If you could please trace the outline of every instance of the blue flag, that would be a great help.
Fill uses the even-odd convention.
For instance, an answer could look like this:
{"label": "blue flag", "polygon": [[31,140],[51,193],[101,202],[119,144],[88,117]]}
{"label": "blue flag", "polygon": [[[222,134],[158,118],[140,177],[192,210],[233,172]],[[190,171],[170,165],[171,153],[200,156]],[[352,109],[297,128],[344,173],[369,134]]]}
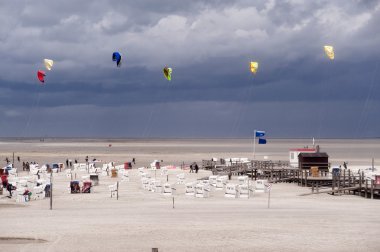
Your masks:
{"label": "blue flag", "polygon": [[256,137],[260,137],[265,136],[265,131],[256,131]]}
{"label": "blue flag", "polygon": [[259,140],[258,144],[266,144],[267,143],[266,139],[259,138]]}

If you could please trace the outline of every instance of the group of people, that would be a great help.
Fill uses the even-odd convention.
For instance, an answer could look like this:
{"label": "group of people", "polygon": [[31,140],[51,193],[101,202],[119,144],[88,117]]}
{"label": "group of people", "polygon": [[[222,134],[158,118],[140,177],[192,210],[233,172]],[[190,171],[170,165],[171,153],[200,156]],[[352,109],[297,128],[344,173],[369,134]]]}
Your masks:
{"label": "group of people", "polygon": [[190,167],[190,173],[195,173],[193,172],[198,173],[199,168],[197,164],[197,162],[196,164],[195,162],[191,164]]}
{"label": "group of people", "polygon": [[23,171],[30,171],[30,164],[36,164],[36,162],[30,162],[32,163],[26,162],[27,163],[23,162]]}
{"label": "group of people", "polygon": [[12,191],[16,190],[17,188],[12,185],[12,184],[8,182],[8,176],[4,174],[4,175],[1,176],[1,180],[3,189],[5,189],[9,192],[9,196],[7,197],[11,198],[12,196]]}

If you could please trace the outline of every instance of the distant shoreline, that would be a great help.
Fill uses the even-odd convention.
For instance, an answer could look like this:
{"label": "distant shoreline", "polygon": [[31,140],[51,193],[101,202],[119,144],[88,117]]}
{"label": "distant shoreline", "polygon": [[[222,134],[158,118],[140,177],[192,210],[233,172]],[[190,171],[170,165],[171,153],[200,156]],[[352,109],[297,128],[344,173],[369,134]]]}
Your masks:
{"label": "distant shoreline", "polygon": [[[253,139],[253,137],[240,137],[232,138],[228,137],[224,138],[210,137],[197,137],[193,138],[187,137],[150,137],[152,138],[134,137],[129,138],[127,137],[44,137],[0,137],[0,142],[37,142],[51,142],[60,141],[64,142],[68,141],[93,142],[102,142],[106,141],[113,142],[138,141],[174,141],[183,140],[187,141],[200,140],[216,140],[214,141],[223,140],[242,140]],[[323,140],[376,140],[380,139],[380,137],[366,137],[364,138],[315,138],[316,142]],[[288,141],[297,140],[304,140],[311,141],[313,138],[297,137],[292,138],[288,137],[267,137],[267,139],[276,140],[290,140]]]}

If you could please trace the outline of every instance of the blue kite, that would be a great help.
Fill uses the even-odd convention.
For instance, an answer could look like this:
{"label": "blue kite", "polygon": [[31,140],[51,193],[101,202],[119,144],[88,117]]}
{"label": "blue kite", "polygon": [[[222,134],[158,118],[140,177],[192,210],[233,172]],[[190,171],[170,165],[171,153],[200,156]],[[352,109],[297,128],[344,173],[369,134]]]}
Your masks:
{"label": "blue kite", "polygon": [[115,61],[116,61],[117,67],[120,67],[121,65],[121,56],[119,52],[114,52],[112,55],[112,60]]}

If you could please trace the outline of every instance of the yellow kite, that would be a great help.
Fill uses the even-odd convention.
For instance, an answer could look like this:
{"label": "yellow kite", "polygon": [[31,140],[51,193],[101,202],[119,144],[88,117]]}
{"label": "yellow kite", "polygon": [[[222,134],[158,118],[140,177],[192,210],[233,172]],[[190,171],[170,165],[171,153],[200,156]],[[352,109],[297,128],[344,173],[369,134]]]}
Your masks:
{"label": "yellow kite", "polygon": [[258,69],[258,62],[250,62],[250,69],[253,74],[257,74],[256,73]]}
{"label": "yellow kite", "polygon": [[326,54],[329,59],[333,60],[335,55],[334,54],[334,50],[333,46],[325,45],[324,48],[324,50]]}

